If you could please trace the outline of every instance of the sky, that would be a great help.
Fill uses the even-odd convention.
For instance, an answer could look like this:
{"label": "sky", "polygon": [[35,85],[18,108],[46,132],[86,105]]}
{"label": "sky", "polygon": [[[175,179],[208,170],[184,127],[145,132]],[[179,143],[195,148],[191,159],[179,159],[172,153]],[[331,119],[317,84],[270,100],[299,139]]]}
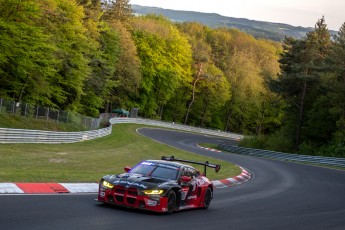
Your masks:
{"label": "sky", "polygon": [[323,16],[325,17],[325,21],[329,29],[338,31],[339,29],[345,21],[345,0],[130,0],[130,4],[134,4],[144,6],[153,6],[167,9],[191,11],[211,13],[217,13],[224,16],[239,18],[245,18],[255,20],[289,24],[295,26],[314,27],[317,21]]}

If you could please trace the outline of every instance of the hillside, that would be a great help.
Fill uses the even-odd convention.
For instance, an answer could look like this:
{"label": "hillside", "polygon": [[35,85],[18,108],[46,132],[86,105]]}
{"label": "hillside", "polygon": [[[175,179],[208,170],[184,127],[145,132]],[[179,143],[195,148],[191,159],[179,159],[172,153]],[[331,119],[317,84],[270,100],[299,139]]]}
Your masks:
{"label": "hillside", "polygon": [[[288,37],[300,38],[304,37],[306,33],[314,29],[310,27],[308,28],[298,26],[298,27],[286,24],[252,20],[241,18],[226,17],[218,14],[212,13],[205,13],[189,11],[181,11],[165,9],[153,7],[149,7],[136,5],[132,5],[132,8],[136,14],[142,15],[151,14],[163,15],[173,21],[180,22],[192,21],[199,22],[203,24],[213,28],[218,27],[222,27],[235,28],[253,35],[253,37],[270,39],[276,41],[282,41],[286,35]],[[332,34],[337,33],[334,31],[330,31]]]}

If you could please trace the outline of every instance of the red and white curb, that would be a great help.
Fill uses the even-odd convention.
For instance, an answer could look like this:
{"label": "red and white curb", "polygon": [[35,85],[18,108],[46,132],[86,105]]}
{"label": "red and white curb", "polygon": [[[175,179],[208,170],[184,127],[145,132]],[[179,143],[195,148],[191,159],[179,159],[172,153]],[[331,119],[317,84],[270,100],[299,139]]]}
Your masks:
{"label": "red and white curb", "polygon": [[[98,183],[0,183],[0,194],[58,194],[69,193],[73,194],[88,193],[97,193],[99,185]],[[239,185],[248,181],[251,179],[251,174],[245,169],[241,168],[242,172],[240,175],[230,178],[219,180],[212,181],[215,187],[218,188],[232,187],[233,186]]]}
{"label": "red and white curb", "polygon": [[197,144],[195,145],[198,147],[209,151],[216,152],[220,152],[222,151],[218,150],[211,148],[203,147]]}
{"label": "red and white curb", "polygon": [[[96,193],[98,192],[99,183],[0,183],[0,194],[62,194],[66,193],[71,194]],[[246,182],[251,179],[251,175],[248,171],[241,167],[242,171],[240,175],[230,178],[219,180],[212,181],[216,188],[222,188],[235,186]]]}
{"label": "red and white curb", "polygon": [[249,172],[245,169],[241,167],[240,168],[242,169],[242,173],[239,175],[234,177],[221,180],[212,181],[215,187],[217,188],[221,188],[230,187],[242,184],[250,180],[252,176],[250,172]]}
{"label": "red and white curb", "polygon": [[79,193],[97,193],[99,184],[97,183],[0,183],[0,194],[55,194],[70,193],[74,194]]}
{"label": "red and white curb", "polygon": [[[249,172],[245,169],[241,167],[242,173],[239,175],[234,177],[221,180],[213,181],[212,181],[215,187],[218,188],[233,187],[231,186],[239,185],[246,182],[250,180],[252,176],[250,172]],[[214,152],[222,152],[219,150],[215,150],[217,149],[203,147],[197,144],[195,145],[199,148]]]}

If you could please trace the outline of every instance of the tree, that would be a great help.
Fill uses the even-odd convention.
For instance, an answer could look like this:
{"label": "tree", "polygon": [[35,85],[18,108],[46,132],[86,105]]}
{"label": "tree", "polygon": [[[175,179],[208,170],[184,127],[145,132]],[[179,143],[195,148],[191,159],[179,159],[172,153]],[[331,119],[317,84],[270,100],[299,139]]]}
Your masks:
{"label": "tree", "polygon": [[25,101],[33,103],[39,103],[49,106],[56,107],[56,103],[52,100],[53,94],[60,101],[63,97],[59,89],[52,85],[52,81],[51,76],[55,76],[56,70],[52,67],[56,64],[56,60],[53,54],[56,50],[55,45],[49,43],[51,36],[45,33],[44,28],[35,23],[43,16],[38,3],[30,1],[8,0],[0,0],[0,79],[1,83],[0,88],[0,97],[8,97],[18,101]]}
{"label": "tree", "polygon": [[275,80],[273,80],[272,89],[273,90],[283,96],[287,101],[289,111],[287,113],[290,119],[288,125],[293,126],[295,123],[294,148],[297,150],[302,142],[302,130],[306,123],[306,116],[313,106],[313,103],[317,100],[321,74],[324,61],[331,47],[330,35],[325,24],[324,17],[316,23],[315,30],[307,34],[307,38],[303,40],[296,40],[289,38],[285,39],[284,44],[284,51],[281,56],[280,62],[281,64],[282,74]]}
{"label": "tree", "polygon": [[81,102],[80,104],[81,98],[84,93],[84,86],[85,80],[91,75],[91,69],[89,65],[92,52],[96,49],[97,44],[93,38],[87,36],[87,30],[83,22],[85,16],[83,6],[77,4],[75,0],[58,0],[44,1],[42,0],[41,7],[44,14],[42,18],[39,22],[41,26],[45,28],[46,33],[54,35],[49,39],[49,43],[55,45],[57,49],[54,55],[58,62],[54,67],[58,73],[52,77],[54,86],[60,90],[60,99],[53,95],[53,99],[60,109],[79,111],[82,109]]}
{"label": "tree", "polygon": [[191,55],[190,46],[186,38],[180,35],[179,31],[171,23],[162,17],[150,15],[146,17],[138,18],[133,23],[134,32],[133,33],[141,62],[142,66],[143,79],[140,91],[141,95],[141,105],[142,111],[146,116],[153,117],[161,117],[163,113],[163,108],[182,83],[189,80],[190,72]]}
{"label": "tree", "polygon": [[206,43],[205,38],[206,33],[205,32],[205,27],[199,24],[195,23],[185,23],[179,26],[180,31],[181,31],[188,35],[189,42],[192,47],[192,54],[193,62],[192,66],[193,76],[191,94],[191,98],[188,104],[186,113],[184,121],[184,124],[187,124],[190,112],[193,104],[195,100],[195,96],[198,82],[206,78],[206,77],[210,77],[206,72],[207,67],[211,62],[212,64],[211,55],[212,48]]}
{"label": "tree", "polygon": [[192,84],[192,94],[191,99],[188,105],[185,117],[184,124],[187,124],[190,111],[193,104],[195,100],[196,88],[198,82],[207,78],[213,77],[209,75],[208,75],[205,70],[206,66],[210,60],[209,61],[210,58],[211,48],[203,41],[199,39],[192,43],[193,54],[193,58],[194,64],[193,63],[194,74],[194,78]]}
{"label": "tree", "polygon": [[137,106],[136,98],[138,97],[138,91],[142,80],[141,69],[141,64],[134,41],[132,37],[130,32],[122,23],[118,21],[110,22],[110,26],[117,31],[118,37],[119,48],[117,61],[113,63],[114,71],[110,79],[118,83],[112,87],[109,87],[110,91],[111,98],[107,101],[110,102],[116,107],[123,108],[129,108],[133,106]]}
{"label": "tree", "polygon": [[199,89],[196,93],[196,98],[193,110],[190,116],[196,118],[194,122],[192,121],[190,122],[198,125],[202,127],[208,126],[209,127],[220,128],[213,124],[212,123],[213,114],[217,113],[224,104],[230,97],[229,90],[230,86],[222,71],[214,65],[208,65],[204,72],[207,74],[203,80],[199,82]]}
{"label": "tree", "polygon": [[330,112],[336,119],[336,129],[333,134],[335,143],[345,145],[345,100],[344,102],[345,94],[345,22],[341,27],[337,35],[335,36],[333,48],[326,61],[329,66],[329,72],[331,79],[327,82],[328,90],[328,96],[332,102],[327,104],[331,107]]}
{"label": "tree", "polygon": [[103,20],[110,22],[111,21],[120,21],[127,24],[129,23],[132,16],[133,10],[131,9],[131,5],[129,4],[130,0],[110,0],[104,2],[105,8],[105,12],[103,16]]}

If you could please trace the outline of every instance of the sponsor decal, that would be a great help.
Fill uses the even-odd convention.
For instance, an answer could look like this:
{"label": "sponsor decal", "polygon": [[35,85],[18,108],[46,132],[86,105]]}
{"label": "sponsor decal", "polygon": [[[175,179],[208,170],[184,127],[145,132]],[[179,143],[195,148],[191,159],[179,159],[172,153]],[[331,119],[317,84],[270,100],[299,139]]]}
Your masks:
{"label": "sponsor decal", "polygon": [[147,165],[152,166],[150,165],[155,165],[155,163],[151,162],[145,162],[145,161],[140,164],[145,165]]}
{"label": "sponsor decal", "polygon": [[119,181],[118,184],[124,184],[126,187],[135,186],[145,189],[149,186],[147,186],[146,185],[139,183],[135,182],[123,181]]}
{"label": "sponsor decal", "polygon": [[148,199],[146,203],[147,206],[156,206],[157,205],[157,201]]}
{"label": "sponsor decal", "polygon": [[195,195],[191,196],[190,196],[186,199],[190,200],[195,199],[198,197]]}
{"label": "sponsor decal", "polygon": [[182,206],[178,209],[181,210],[192,208],[195,208],[197,206],[195,205],[184,205],[186,206]]}
{"label": "sponsor decal", "polygon": [[210,184],[211,183],[208,179],[204,177],[200,177],[199,179],[198,177],[197,184],[197,185],[202,186],[206,184]]}
{"label": "sponsor decal", "polygon": [[100,197],[105,197],[105,192],[100,192]]}
{"label": "sponsor decal", "polygon": [[189,188],[185,189],[184,188],[181,192],[181,200],[185,200],[188,192]]}

